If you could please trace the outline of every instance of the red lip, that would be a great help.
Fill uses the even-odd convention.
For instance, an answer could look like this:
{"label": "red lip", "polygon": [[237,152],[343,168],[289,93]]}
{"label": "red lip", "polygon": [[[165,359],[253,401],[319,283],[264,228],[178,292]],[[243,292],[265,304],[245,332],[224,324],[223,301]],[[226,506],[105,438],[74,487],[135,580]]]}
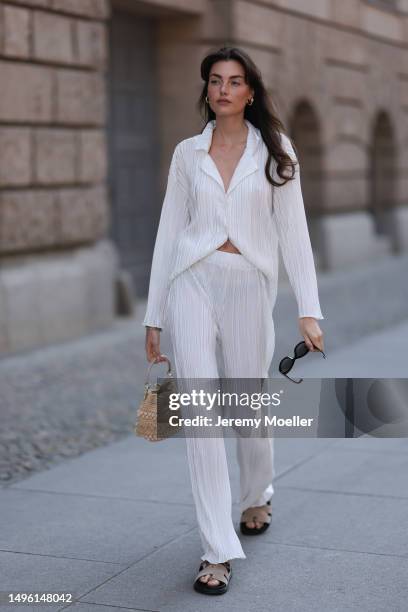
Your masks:
{"label": "red lip", "polygon": [[223,103],[229,104],[230,102],[230,101],[223,99],[221,99],[217,101],[220,104],[225,104]]}

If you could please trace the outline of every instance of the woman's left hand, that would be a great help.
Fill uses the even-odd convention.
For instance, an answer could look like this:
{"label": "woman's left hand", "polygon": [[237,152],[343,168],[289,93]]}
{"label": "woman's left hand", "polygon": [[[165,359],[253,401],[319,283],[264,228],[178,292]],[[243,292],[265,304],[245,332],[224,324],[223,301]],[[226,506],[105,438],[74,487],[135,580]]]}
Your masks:
{"label": "woman's left hand", "polygon": [[313,347],[317,347],[324,352],[323,333],[317,321],[314,317],[300,317],[299,320],[299,326],[300,332],[303,336],[306,344],[310,351],[316,351],[317,349]]}

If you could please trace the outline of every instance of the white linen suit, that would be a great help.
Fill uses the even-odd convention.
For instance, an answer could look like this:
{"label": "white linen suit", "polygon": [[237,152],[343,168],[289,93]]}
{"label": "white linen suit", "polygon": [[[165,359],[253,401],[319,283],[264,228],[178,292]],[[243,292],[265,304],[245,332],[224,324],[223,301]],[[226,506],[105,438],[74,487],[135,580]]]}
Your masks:
{"label": "white linen suit", "polygon": [[[273,355],[275,340],[272,312],[276,301],[278,274],[278,243],[297,302],[299,317],[324,318],[320,308],[315,268],[300,183],[299,164],[296,165],[295,178],[282,187],[274,187],[267,181],[264,170],[268,152],[259,129],[245,119],[248,129],[247,144],[226,191],[220,174],[209,152],[216,120],[209,121],[202,133],[177,143],[173,155],[153,255],[147,307],[143,325],[169,329],[174,352],[175,370],[178,378],[217,379],[220,373],[216,358],[217,342],[222,353],[223,375],[229,378],[266,378]],[[246,558],[231,518],[231,492],[223,437],[190,438],[186,432],[187,453],[200,536],[204,551],[201,558],[216,563],[235,558]],[[237,436],[237,456],[240,468],[240,511],[265,504],[273,495],[273,438],[242,438]],[[288,136],[281,134],[282,145],[292,159],[297,160]],[[240,254],[216,250],[228,239],[239,249]],[[276,161],[272,158],[271,169],[273,178],[282,182],[276,171]]]}

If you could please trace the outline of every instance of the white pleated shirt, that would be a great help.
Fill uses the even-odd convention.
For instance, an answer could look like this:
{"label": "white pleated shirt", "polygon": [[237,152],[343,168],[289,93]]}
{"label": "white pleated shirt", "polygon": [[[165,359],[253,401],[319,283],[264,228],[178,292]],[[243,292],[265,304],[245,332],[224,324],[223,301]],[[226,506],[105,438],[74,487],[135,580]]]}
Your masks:
{"label": "white pleated shirt", "polygon": [[[266,277],[272,310],[276,300],[279,265],[278,246],[280,247],[284,264],[297,301],[298,316],[324,319],[320,307],[315,266],[301,188],[299,162],[296,166],[295,178],[281,187],[275,187],[267,181],[264,170],[268,153],[260,131],[249,120],[244,119],[248,128],[247,143],[226,191],[220,174],[209,152],[216,123],[215,119],[208,122],[202,133],[179,142],[174,149],[154,247],[150,277],[147,307],[142,325],[164,328],[166,324],[166,305],[170,285],[175,277],[226,242],[228,238],[238,248],[242,255],[255,265]],[[297,160],[289,138],[281,132],[281,144],[293,160]],[[271,170],[274,180],[283,181],[276,172],[277,162],[272,158]]]}

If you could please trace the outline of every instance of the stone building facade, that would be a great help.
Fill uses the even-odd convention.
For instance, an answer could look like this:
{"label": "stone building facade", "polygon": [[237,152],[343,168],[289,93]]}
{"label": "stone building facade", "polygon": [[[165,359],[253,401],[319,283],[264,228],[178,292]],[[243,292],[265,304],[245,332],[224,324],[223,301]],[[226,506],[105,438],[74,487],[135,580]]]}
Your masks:
{"label": "stone building facade", "polygon": [[132,0],[0,0],[0,356],[83,335],[111,326],[125,288],[133,285],[136,298],[146,297],[152,250],[171,153],[176,142],[201,130],[202,123],[195,106],[202,85],[199,74],[200,61],[207,51],[229,43],[246,49],[258,65],[285,125],[296,144],[301,163],[302,185],[317,266],[321,270],[335,269],[408,250],[408,0]]}

